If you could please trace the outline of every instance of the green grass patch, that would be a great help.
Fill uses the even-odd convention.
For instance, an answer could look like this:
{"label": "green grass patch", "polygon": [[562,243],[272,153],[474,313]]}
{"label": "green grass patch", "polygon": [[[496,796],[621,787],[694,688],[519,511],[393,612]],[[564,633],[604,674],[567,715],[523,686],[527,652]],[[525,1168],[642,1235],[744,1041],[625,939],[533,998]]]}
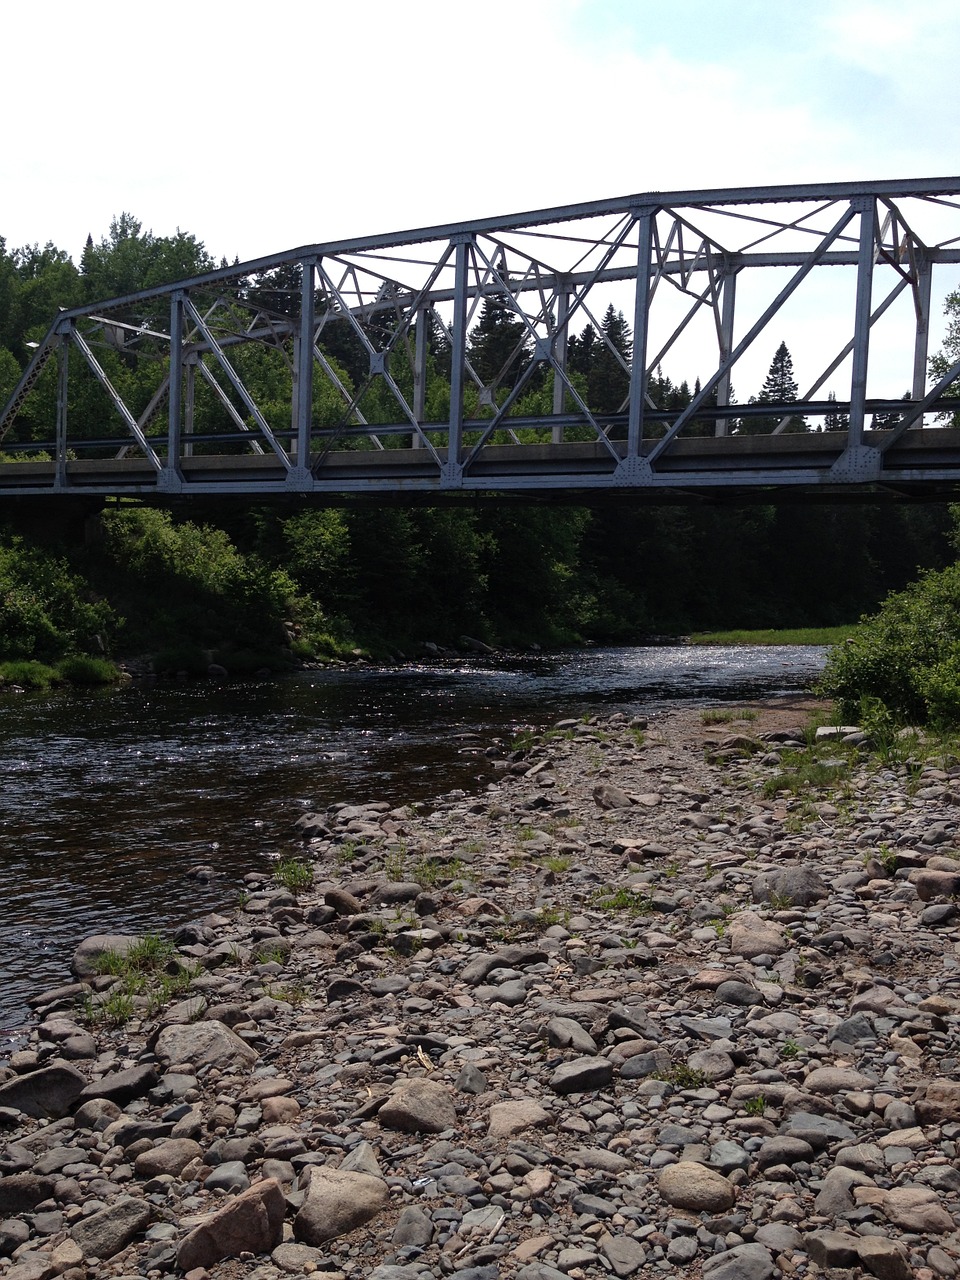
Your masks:
{"label": "green grass patch", "polygon": [[697,645],[829,645],[841,644],[855,632],[855,623],[845,626],[814,628],[768,629],[762,630],[737,630],[693,633],[689,638],[689,643]]}
{"label": "green grass patch", "polygon": [[753,709],[735,708],[713,708],[705,710],[701,713],[701,723],[705,726],[730,723],[737,721],[753,722],[759,718],[759,712]]}
{"label": "green grass patch", "polygon": [[0,686],[9,685],[44,691],[49,689],[59,681],[58,673],[55,668],[35,660],[15,660],[0,663]]}
{"label": "green grass patch", "polygon": [[613,888],[612,886],[605,886],[592,895],[589,900],[590,905],[600,910],[612,912],[623,912],[631,916],[640,916],[649,914],[653,910],[651,900],[643,894],[626,887]]}
{"label": "green grass patch", "polygon": [[109,660],[86,655],[74,655],[63,659],[57,665],[57,672],[60,679],[71,685],[103,685],[116,683],[120,675],[119,669]]}
{"label": "green grass patch", "polygon": [[314,875],[313,868],[310,863],[294,858],[280,860],[275,869],[273,877],[276,883],[287,889],[294,894],[307,889],[313,885]]}

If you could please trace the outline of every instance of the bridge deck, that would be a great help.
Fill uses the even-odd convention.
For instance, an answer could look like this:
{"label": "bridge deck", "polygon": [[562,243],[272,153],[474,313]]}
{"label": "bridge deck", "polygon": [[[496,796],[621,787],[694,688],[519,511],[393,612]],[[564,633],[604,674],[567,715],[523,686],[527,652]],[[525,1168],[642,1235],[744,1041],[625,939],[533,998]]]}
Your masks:
{"label": "bridge deck", "polygon": [[[253,495],[308,494],[325,501],[366,492],[384,497],[402,494],[448,497],[456,493],[512,492],[580,496],[692,496],[775,488],[830,496],[850,489],[849,479],[835,471],[847,445],[844,432],[678,438],[648,473],[629,478],[618,472],[610,450],[598,442],[486,446],[455,486],[448,484],[434,457],[422,448],[340,450],[314,457],[315,472],[293,473],[275,453],[181,457],[178,488],[181,496]],[[64,493],[147,497],[170,492],[168,480],[144,457],[66,460],[60,485],[54,461],[0,462],[0,496],[50,496]],[[865,432],[864,446],[879,453],[883,463],[875,483],[891,486],[906,494],[923,488],[930,497],[951,496],[960,489],[960,428],[909,430],[893,441],[891,431]],[[621,459],[626,455],[626,442],[612,441],[611,446]],[[437,449],[442,464],[447,461],[447,449]],[[656,446],[652,440],[643,448],[646,455]]]}

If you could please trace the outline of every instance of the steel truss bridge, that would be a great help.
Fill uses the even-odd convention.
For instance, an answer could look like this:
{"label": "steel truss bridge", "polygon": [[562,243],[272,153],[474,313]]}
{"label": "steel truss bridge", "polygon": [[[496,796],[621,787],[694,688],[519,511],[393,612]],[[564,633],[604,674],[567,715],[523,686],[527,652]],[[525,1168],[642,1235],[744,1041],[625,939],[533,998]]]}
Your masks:
{"label": "steel truss bridge", "polygon": [[[308,496],[327,503],[361,498],[435,501],[478,494],[594,499],[602,495],[676,500],[789,494],[947,496],[960,492],[960,430],[941,426],[960,372],[960,361],[930,384],[928,354],[933,274],[960,265],[960,177],[640,194],[461,224],[307,246],[57,315],[0,415],[0,494],[9,498],[54,495],[133,496],[169,502],[188,495]],[[764,334],[764,352],[786,334],[798,301],[826,276],[833,292],[810,295],[846,336],[796,401],[758,405],[732,403],[737,364]],[[601,335],[601,315],[612,299],[632,326],[632,358],[607,343],[627,391],[617,412],[601,415],[591,407],[568,359],[571,337],[589,323]],[[471,360],[469,338],[489,298],[514,322],[518,343],[498,375],[481,377]],[[702,380],[690,403],[678,411],[656,402],[657,368],[693,340]],[[871,338],[891,324],[910,375],[909,396],[869,365]],[[362,377],[349,379],[333,355],[347,339],[362,357]],[[528,361],[515,383],[508,374],[523,351]]]}

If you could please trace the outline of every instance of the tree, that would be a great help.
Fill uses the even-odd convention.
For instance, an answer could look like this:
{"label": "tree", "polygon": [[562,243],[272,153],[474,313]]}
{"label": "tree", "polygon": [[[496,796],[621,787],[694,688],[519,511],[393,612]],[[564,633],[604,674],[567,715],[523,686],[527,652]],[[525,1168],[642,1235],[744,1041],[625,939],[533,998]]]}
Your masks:
{"label": "tree", "polygon": [[509,304],[504,294],[484,297],[479,322],[469,335],[467,353],[471,365],[486,387],[512,389],[528,367],[532,359],[527,327]]}
{"label": "tree", "polygon": [[849,415],[840,411],[834,407],[836,403],[836,395],[831,391],[827,398],[831,404],[831,408],[824,417],[823,430],[828,432],[847,431],[849,426]]}
{"label": "tree", "polygon": [[[799,388],[794,376],[792,358],[784,340],[776,350],[759,396],[750,398],[749,404],[768,404],[781,406],[796,403],[799,396]],[[769,416],[752,416],[740,420],[737,431],[742,434],[768,434],[775,430],[785,415],[778,414]],[[786,428],[793,431],[804,431],[808,429],[805,417],[790,414]]]}

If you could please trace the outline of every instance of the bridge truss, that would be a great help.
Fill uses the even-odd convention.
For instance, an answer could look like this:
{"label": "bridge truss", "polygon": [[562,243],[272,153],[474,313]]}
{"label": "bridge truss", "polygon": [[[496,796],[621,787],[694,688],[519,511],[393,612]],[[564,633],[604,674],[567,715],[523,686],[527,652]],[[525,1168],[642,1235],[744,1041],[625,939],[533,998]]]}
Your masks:
{"label": "bridge truss", "polygon": [[[959,362],[930,384],[928,362],[933,274],[960,264],[960,178],[640,194],[493,219],[299,248],[58,315],[0,414],[0,494],[190,495],[449,496],[476,493],[697,496],[781,490],[830,493],[878,485],[904,493],[952,494],[960,477],[960,431],[938,426],[960,374]],[[733,403],[736,368],[761,336],[780,338],[798,300],[825,273],[831,277],[830,320],[843,319],[845,337],[796,401],[760,406]],[[603,309],[613,301],[632,327],[632,358],[608,343],[626,391],[617,412],[598,414],[570,367],[571,338],[590,323],[600,336]],[[480,376],[469,341],[487,302],[512,322],[517,338],[499,373]],[[657,402],[657,368],[693,341],[703,378],[691,402],[679,410]],[[884,372],[869,369],[871,338],[892,322],[912,372],[908,397],[892,386],[868,397]],[[336,354],[347,346],[362,359],[361,375],[348,378]]]}

